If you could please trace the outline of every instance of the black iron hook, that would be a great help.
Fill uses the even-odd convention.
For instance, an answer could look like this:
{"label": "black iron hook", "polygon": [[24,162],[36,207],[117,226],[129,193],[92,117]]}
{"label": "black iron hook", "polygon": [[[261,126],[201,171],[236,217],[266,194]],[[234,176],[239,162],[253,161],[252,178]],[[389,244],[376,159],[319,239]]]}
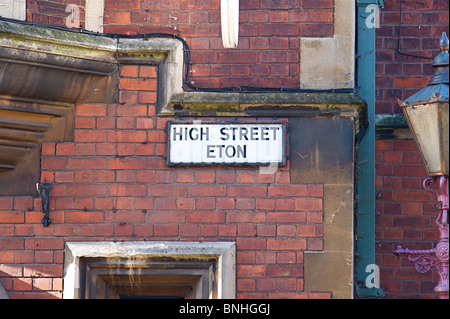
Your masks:
{"label": "black iron hook", "polygon": [[41,222],[44,226],[44,227],[48,227],[51,222],[51,220],[49,217],[49,197],[50,199],[49,193],[52,186],[50,183],[36,183],[36,188],[38,192],[41,199],[42,205],[42,209],[44,216]]}

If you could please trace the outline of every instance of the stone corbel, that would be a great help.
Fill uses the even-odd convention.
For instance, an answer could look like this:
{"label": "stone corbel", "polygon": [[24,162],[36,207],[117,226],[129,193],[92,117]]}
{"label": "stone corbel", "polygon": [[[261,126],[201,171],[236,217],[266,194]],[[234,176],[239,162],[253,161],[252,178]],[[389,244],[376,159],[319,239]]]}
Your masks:
{"label": "stone corbel", "polygon": [[35,187],[40,178],[40,146],[42,142],[64,142],[73,141],[73,115],[74,103],[118,103],[118,78],[121,64],[147,64],[158,66],[160,82],[165,82],[164,89],[159,90],[159,103],[163,105],[167,104],[171,95],[182,93],[183,65],[182,43],[174,39],[163,39],[159,38],[141,39],[116,38],[28,24],[7,20],[0,20],[0,196],[21,195],[37,195]]}

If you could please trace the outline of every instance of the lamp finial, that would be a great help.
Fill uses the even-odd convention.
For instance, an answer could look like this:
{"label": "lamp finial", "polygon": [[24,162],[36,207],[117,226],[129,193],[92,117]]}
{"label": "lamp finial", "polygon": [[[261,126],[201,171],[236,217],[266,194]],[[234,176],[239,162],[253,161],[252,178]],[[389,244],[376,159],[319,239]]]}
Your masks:
{"label": "lamp finial", "polygon": [[446,32],[443,32],[440,41],[440,47],[441,51],[448,51],[449,49],[449,40],[447,36]]}

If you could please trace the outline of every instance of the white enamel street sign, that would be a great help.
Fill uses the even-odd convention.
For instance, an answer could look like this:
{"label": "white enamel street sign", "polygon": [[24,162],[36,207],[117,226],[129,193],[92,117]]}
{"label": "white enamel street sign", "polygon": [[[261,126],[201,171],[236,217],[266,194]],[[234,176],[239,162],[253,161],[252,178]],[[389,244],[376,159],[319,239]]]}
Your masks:
{"label": "white enamel street sign", "polygon": [[273,164],[284,165],[286,160],[285,150],[286,132],[285,122],[197,122],[168,122],[168,165],[215,165],[219,164],[236,165],[252,165]]}

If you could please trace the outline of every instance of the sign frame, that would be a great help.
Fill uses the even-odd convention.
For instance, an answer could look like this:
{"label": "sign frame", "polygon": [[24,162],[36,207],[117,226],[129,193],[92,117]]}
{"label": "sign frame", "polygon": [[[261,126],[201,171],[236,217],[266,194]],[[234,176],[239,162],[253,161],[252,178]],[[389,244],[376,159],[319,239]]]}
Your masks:
{"label": "sign frame", "polygon": [[[287,157],[286,153],[287,149],[287,128],[286,121],[278,121],[274,120],[257,122],[258,121],[210,121],[194,120],[186,121],[175,120],[167,122],[167,154],[166,162],[168,167],[184,167],[188,166],[199,167],[208,167],[215,166],[222,167],[226,166],[239,167],[256,167],[272,165],[276,164],[279,167],[285,167],[287,162]],[[262,125],[266,124],[273,125],[280,125],[281,129],[281,149],[282,147],[281,161],[277,162],[253,162],[249,163],[231,162],[185,162],[181,163],[177,162],[172,162],[170,157],[171,149],[171,129],[173,125],[200,125],[198,124],[215,125]]]}

